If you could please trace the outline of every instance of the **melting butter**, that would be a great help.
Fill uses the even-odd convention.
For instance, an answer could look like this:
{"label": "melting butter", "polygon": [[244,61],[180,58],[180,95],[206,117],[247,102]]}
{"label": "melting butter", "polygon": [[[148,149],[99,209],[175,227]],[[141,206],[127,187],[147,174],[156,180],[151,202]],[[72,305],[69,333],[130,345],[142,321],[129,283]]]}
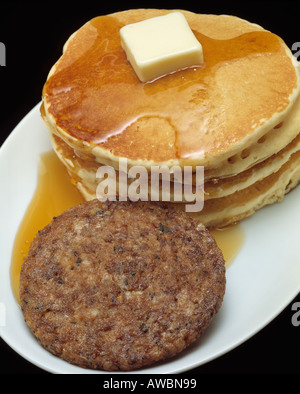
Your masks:
{"label": "melting butter", "polygon": [[184,15],[180,12],[172,12],[166,15],[155,17],[139,22],[127,25],[120,29],[121,42],[122,46],[126,53],[128,61],[130,62],[138,77],[143,82],[153,80],[172,72],[189,67],[203,64],[203,53],[202,46],[193,33]]}

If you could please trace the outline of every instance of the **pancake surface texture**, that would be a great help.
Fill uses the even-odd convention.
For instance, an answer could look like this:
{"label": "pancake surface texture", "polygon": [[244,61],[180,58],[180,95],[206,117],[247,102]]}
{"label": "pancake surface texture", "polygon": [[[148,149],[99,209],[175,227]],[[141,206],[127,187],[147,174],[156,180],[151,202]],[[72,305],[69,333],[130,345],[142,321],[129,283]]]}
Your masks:
{"label": "pancake surface texture", "polygon": [[20,285],[21,306],[26,322],[43,347],[55,355],[69,362],[85,368],[100,369],[111,371],[137,369],[174,356],[199,338],[221,306],[225,290],[225,263],[221,251],[208,231],[185,214],[161,204],[140,202],[120,202],[101,204],[97,199],[70,209],[55,219],[37,235],[22,266]]}

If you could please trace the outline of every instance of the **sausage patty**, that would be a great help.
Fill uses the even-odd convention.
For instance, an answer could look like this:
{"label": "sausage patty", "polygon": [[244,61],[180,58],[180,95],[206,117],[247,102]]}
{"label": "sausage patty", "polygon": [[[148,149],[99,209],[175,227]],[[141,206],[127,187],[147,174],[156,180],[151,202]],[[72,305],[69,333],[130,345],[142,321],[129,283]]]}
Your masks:
{"label": "sausage patty", "polygon": [[121,370],[126,371],[148,366],[160,360],[168,359],[184,349],[199,338],[221,306],[225,290],[225,265],[222,253],[207,229],[182,212],[161,203],[143,202],[115,202],[101,203],[96,199],[76,206],[64,212],[37,234],[23,263],[20,280],[20,299],[25,321],[42,346],[53,354],[70,363],[86,368],[114,371]]}

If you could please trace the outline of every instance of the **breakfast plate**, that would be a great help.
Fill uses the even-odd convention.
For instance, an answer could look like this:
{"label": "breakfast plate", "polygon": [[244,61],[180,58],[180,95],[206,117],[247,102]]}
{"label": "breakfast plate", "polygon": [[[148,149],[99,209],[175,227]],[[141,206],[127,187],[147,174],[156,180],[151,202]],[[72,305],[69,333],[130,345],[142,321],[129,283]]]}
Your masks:
{"label": "breakfast plate", "polygon": [[[249,218],[243,221],[241,225],[245,234],[245,241],[235,259],[227,269],[227,283],[225,297],[221,309],[204,335],[194,344],[174,358],[132,373],[158,374],[177,373],[185,372],[202,365],[230,351],[253,336],[277,316],[300,292],[300,211],[298,206],[300,195],[299,187],[286,196],[283,202],[262,209]],[[41,154],[51,150],[48,132],[41,119],[39,110],[40,102],[28,114],[13,131],[0,149],[0,174],[2,185],[0,196],[0,239],[1,247],[0,282],[0,333],[4,341],[21,356],[35,365],[51,373],[66,374],[83,374],[88,373],[99,374],[108,372],[86,370],[70,364],[52,355],[40,346],[26,325],[20,308],[14,297],[10,281],[10,265],[15,236],[26,209],[35,191],[37,184],[39,159]]]}

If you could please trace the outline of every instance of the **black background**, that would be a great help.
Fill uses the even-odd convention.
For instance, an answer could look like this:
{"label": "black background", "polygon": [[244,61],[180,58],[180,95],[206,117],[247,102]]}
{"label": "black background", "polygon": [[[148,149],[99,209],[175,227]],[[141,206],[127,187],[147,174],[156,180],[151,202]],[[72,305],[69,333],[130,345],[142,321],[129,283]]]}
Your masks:
{"label": "black background", "polygon": [[[42,2],[26,1],[0,1],[0,41],[6,45],[6,67],[0,67],[0,145],[4,141],[18,123],[41,99],[41,90],[51,67],[61,54],[63,44],[72,33],[87,21],[95,16],[132,8],[165,8],[172,9],[179,8],[201,13],[230,14],[238,16],[259,24],[282,37],[290,48],[296,42],[300,41],[298,2],[289,1],[281,2],[272,2],[256,1],[239,3],[227,1],[222,2],[206,1],[156,2],[152,1],[124,2],[101,1],[93,2],[86,0],[82,1],[59,1]],[[294,302],[300,302],[300,294],[282,313],[266,327],[242,345],[221,357],[189,372],[201,376],[205,374],[235,374],[239,373],[258,374],[268,373],[273,374],[300,374],[300,327],[294,327],[291,322],[293,312],[291,307]],[[25,360],[12,350],[4,341],[0,339],[0,374],[48,374]],[[0,192],[6,187],[1,182]],[[284,237],[286,229],[282,229]]]}

